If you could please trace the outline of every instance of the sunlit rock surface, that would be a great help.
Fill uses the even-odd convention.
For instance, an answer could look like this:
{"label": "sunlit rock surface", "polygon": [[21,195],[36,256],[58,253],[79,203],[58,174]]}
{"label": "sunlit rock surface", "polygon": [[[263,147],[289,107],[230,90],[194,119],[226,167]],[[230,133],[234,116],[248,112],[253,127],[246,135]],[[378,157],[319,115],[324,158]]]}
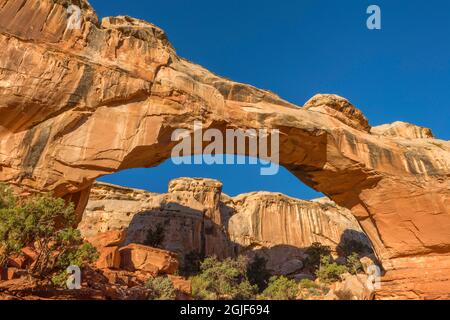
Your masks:
{"label": "sunlit rock surface", "polygon": [[127,237],[125,243],[145,243],[149,229],[153,231],[160,225],[164,230],[164,239],[160,247],[178,253],[181,259],[186,255],[193,252],[206,256],[216,256],[220,258],[235,257],[239,254],[258,255],[268,258],[268,266],[274,273],[291,275],[302,270],[306,249],[316,242],[329,246],[333,250],[350,240],[355,240],[370,249],[370,242],[349,210],[340,207],[325,198],[313,202],[295,199],[276,193],[260,192],[242,195],[232,198],[222,193],[222,184],[218,181],[206,179],[181,178],[171,181],[168,194],[158,194],[96,182],[91,191],[91,196],[79,227],[83,235],[88,238],[108,231],[127,230]]}
{"label": "sunlit rock surface", "polygon": [[[101,23],[86,0],[0,0],[0,174],[0,181],[10,183],[21,193],[49,191],[74,202],[80,215],[86,205],[92,183],[100,176],[128,168],[156,166],[168,158],[175,143],[171,141],[171,135],[176,128],[192,129],[194,120],[203,122],[205,128],[264,128],[280,130],[280,163],[308,185],[325,194],[339,205],[351,210],[370,239],[387,272],[386,279],[390,279],[385,294],[394,297],[408,295],[420,298],[444,298],[450,296],[450,285],[448,263],[450,259],[450,142],[431,138],[430,132],[396,125],[383,129],[371,128],[362,112],[345,99],[334,95],[317,95],[303,108],[294,105],[269,92],[223,78],[178,56],[163,30],[149,23],[128,17],[104,18]],[[72,3],[81,7],[81,29],[69,29],[67,8]]]}

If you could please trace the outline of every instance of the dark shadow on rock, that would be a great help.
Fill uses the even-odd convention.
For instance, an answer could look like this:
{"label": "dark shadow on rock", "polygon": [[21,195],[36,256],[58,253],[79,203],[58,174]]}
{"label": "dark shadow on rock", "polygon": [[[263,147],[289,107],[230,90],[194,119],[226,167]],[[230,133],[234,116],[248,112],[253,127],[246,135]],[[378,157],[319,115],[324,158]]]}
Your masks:
{"label": "dark shadow on rock", "polygon": [[203,257],[214,255],[221,259],[229,257],[234,257],[239,251],[236,244],[229,239],[226,226],[229,220],[221,222],[225,225],[219,225],[207,217],[205,212],[173,202],[164,204],[162,208],[140,212],[134,215],[128,227],[127,236],[124,244],[135,243],[144,243],[150,230],[154,230],[158,225],[162,225],[165,229],[165,236],[159,247],[163,249],[177,253],[181,262],[185,256],[194,252]]}
{"label": "dark shadow on rock", "polygon": [[362,256],[374,255],[373,247],[370,240],[365,233],[355,230],[351,229],[347,229],[341,236],[340,241],[337,247],[337,252],[340,257],[344,257],[349,255],[353,253],[357,253]]}
{"label": "dark shadow on rock", "polygon": [[341,236],[340,242],[337,247],[337,251],[339,259],[344,259],[348,256],[353,253],[357,253],[361,258],[366,257],[372,260],[373,264],[381,268],[383,274],[386,272],[382,269],[382,265],[377,257],[373,249],[373,246],[370,240],[366,234],[357,230],[347,229]]}
{"label": "dark shadow on rock", "polygon": [[[252,259],[257,256],[263,257],[268,260],[267,268],[274,274],[280,275],[295,276],[306,278],[314,278],[310,269],[306,264],[308,247],[301,248],[290,245],[278,245],[268,248],[256,244],[248,246],[243,246],[232,241],[228,234],[228,223],[235,210],[222,202],[220,204],[221,224],[216,223],[207,217],[207,212],[199,210],[173,202],[162,204],[161,208],[140,212],[134,215],[129,225],[125,244],[134,243],[144,244],[149,231],[154,229],[159,225],[164,226],[164,238],[158,247],[178,254],[181,268],[187,269],[186,273],[193,273],[193,270],[198,269],[199,261],[209,256],[215,256],[220,259],[234,258],[240,255],[245,255]],[[342,234],[338,249],[338,258],[344,258],[355,251],[362,257],[370,257],[376,265],[380,265],[374,254],[370,240],[364,233],[348,229]]]}

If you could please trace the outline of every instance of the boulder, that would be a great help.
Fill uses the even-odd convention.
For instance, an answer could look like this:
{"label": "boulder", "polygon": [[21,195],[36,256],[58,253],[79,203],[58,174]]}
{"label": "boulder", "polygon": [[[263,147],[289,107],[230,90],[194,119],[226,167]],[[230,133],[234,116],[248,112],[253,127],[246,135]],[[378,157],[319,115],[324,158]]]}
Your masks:
{"label": "boulder", "polygon": [[9,267],[11,268],[0,268],[0,280],[3,281],[7,281],[16,279],[20,278],[20,272],[17,268],[13,268]]}
{"label": "boulder", "polygon": [[22,269],[26,268],[27,264],[27,258],[23,255],[19,255],[15,254],[8,259],[7,266],[10,267],[21,269]]}
{"label": "boulder", "polygon": [[126,231],[120,231],[114,230],[116,231],[101,232],[94,235],[90,237],[87,237],[85,240],[91,244],[96,248],[99,249],[107,247],[117,247],[121,245],[125,239],[126,235]]}
{"label": "boulder", "polygon": [[337,95],[331,94],[317,94],[304,104],[304,109],[324,113],[329,115],[358,130],[369,132],[371,128],[367,119],[362,112],[358,109],[346,99]]}
{"label": "boulder", "polygon": [[302,261],[297,259],[293,259],[295,260],[291,260],[283,264],[280,269],[280,274],[285,275],[291,275],[302,270],[304,265]]}
{"label": "boulder", "polygon": [[137,244],[131,244],[120,249],[121,261],[121,268],[132,272],[138,270],[149,272],[156,275],[161,274],[174,274],[178,269],[179,263],[176,254],[163,250]]}
{"label": "boulder", "polygon": [[121,256],[119,251],[119,247],[104,247],[100,249],[98,249],[99,253],[99,258],[96,262],[96,267],[100,269],[119,269],[121,264],[121,259],[120,261]]}
{"label": "boulder", "polygon": [[367,275],[360,275],[362,274],[354,275],[347,274],[342,276],[343,281],[334,284],[329,292],[325,297],[325,300],[373,300],[374,296],[374,291],[368,287],[368,281],[369,279]]}
{"label": "boulder", "polygon": [[35,248],[31,246],[24,247],[26,248],[21,249],[21,253],[25,259],[25,267],[28,267],[33,266],[34,262],[38,259],[38,254],[35,249]]}
{"label": "boulder", "polygon": [[363,269],[366,274],[370,271],[369,268],[373,266],[378,266],[379,264],[377,259],[375,255],[370,255],[359,258]]}

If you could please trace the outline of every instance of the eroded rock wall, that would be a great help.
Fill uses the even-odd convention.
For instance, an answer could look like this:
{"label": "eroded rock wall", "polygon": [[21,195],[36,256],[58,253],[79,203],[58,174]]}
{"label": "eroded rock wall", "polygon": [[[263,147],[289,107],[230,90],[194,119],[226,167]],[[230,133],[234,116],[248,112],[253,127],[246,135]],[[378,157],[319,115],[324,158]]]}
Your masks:
{"label": "eroded rock wall", "polygon": [[306,249],[316,242],[330,246],[335,252],[337,247],[349,240],[355,240],[370,250],[370,242],[349,210],[340,207],[326,199],[320,199],[314,202],[295,199],[276,193],[259,192],[233,197],[222,194],[222,184],[215,180],[183,178],[171,181],[168,194],[157,194],[97,182],[92,189],[90,199],[79,227],[84,237],[92,237],[99,233],[114,230],[127,230],[127,237],[125,243],[144,243],[149,230],[155,230],[159,224],[164,227],[164,239],[160,247],[178,253],[181,259],[186,255],[193,252],[208,256],[217,256],[221,258],[234,257],[240,254],[265,256],[268,260],[268,268],[276,273],[291,274],[302,269]]}
{"label": "eroded rock wall", "polygon": [[[79,214],[83,211],[91,185],[100,176],[128,168],[156,166],[168,158],[175,143],[170,140],[173,130],[181,128],[192,130],[194,120],[201,121],[205,128],[263,128],[280,130],[280,163],[308,185],[325,194],[338,204],[351,210],[372,242],[388,273],[399,277],[402,272],[405,258],[416,268],[406,270],[404,275],[414,272],[421,283],[419,291],[407,279],[398,289],[403,292],[415,291],[419,297],[442,297],[450,295],[450,284],[446,264],[438,262],[450,260],[450,143],[429,137],[429,132],[395,125],[390,128],[371,131],[367,120],[359,110],[345,99],[332,95],[319,95],[310,100],[304,109],[293,105],[270,92],[222,78],[199,66],[179,57],[163,31],[150,23],[127,17],[104,18],[101,23],[86,0],[0,0],[0,156],[0,181],[12,184],[21,193],[52,191],[76,202]],[[81,29],[69,29],[67,7],[73,3],[81,7]],[[437,272],[431,273],[422,266],[432,267]],[[424,262],[416,266],[417,258]]]}
{"label": "eroded rock wall", "polygon": [[160,224],[164,229],[164,240],[161,245],[166,249],[178,253],[183,256],[191,252],[195,252],[207,256],[215,255],[221,258],[231,257],[235,255],[235,247],[229,242],[225,224],[222,219],[226,222],[232,212],[223,208],[220,200],[222,184],[214,180],[200,179],[180,179],[170,182],[168,194],[153,194],[148,192],[100,183],[96,183],[92,189],[90,198],[79,227],[85,237],[89,237],[101,232],[113,230],[127,230],[127,237],[124,243],[145,243],[149,230],[155,230]]}
{"label": "eroded rock wall", "polygon": [[329,246],[334,250],[345,239],[358,241],[370,247],[372,246],[356,220],[347,209],[340,207],[326,198],[309,201],[305,201],[289,197],[282,194],[263,192],[257,192],[238,196],[226,203],[234,207],[235,213],[229,221],[229,230],[231,238],[235,241],[245,246],[273,247],[279,245],[285,245],[300,248],[309,248],[314,242]]}

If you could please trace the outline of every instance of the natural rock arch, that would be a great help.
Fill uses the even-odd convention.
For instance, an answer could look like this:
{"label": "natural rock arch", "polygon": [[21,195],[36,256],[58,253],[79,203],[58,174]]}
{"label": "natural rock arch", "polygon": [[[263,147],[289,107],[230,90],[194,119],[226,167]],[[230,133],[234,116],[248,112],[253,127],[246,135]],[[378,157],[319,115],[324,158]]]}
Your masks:
{"label": "natural rock arch", "polygon": [[155,166],[167,159],[174,144],[171,140],[172,131],[179,128],[191,129],[194,121],[202,121],[204,127],[224,130],[228,128],[272,128],[280,130],[280,163],[308,185],[328,196],[340,205],[351,209],[372,242],[387,272],[384,293],[404,297],[442,297],[450,295],[450,280],[445,276],[450,270],[450,155],[450,142],[434,140],[428,130],[400,123],[385,127],[371,129],[362,113],[343,98],[332,95],[318,95],[301,108],[287,102],[272,93],[222,78],[197,65],[178,57],[163,31],[149,23],[127,17],[104,18],[101,24],[85,0],[74,1],[83,8],[81,30],[66,29],[66,6],[73,1],[44,0],[11,1],[0,0],[0,42],[4,45],[0,55],[0,181],[11,183],[24,192],[50,190],[61,196],[72,198],[81,210],[86,201],[90,186],[97,177],[127,168]]}

